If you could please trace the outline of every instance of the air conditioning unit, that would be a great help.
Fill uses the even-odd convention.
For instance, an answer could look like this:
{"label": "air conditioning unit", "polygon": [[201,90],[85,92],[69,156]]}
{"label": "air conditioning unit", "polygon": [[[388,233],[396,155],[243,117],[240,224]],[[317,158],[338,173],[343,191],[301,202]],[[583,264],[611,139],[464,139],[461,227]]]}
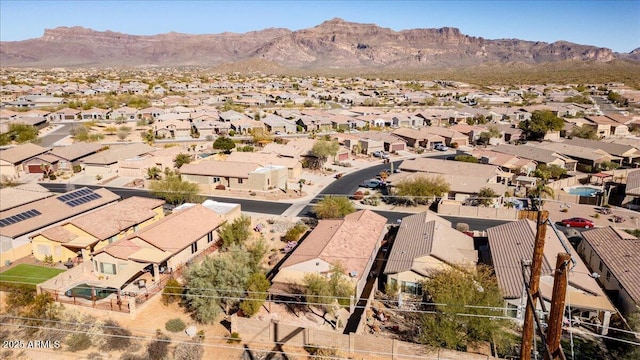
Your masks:
{"label": "air conditioning unit", "polygon": [[353,278],[355,278],[357,275],[357,271],[353,271],[349,273],[349,276]]}

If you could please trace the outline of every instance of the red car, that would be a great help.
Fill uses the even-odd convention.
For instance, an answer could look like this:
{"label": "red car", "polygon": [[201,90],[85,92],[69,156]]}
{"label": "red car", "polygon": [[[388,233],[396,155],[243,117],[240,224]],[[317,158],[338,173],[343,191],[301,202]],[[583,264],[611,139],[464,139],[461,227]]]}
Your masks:
{"label": "red car", "polygon": [[567,227],[575,227],[586,228],[586,229],[594,227],[594,223],[590,220],[583,218],[577,217],[573,217],[575,218],[566,219],[562,220],[562,224]]}

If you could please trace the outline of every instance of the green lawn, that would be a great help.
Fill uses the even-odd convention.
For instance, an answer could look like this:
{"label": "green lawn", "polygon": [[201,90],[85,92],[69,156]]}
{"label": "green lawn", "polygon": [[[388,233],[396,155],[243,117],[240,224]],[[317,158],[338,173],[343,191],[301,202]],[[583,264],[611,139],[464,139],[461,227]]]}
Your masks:
{"label": "green lawn", "polygon": [[0,274],[0,283],[9,285],[13,284],[20,285],[34,286],[56,276],[60,273],[66,271],[63,269],[59,269],[48,267],[25,264],[20,264],[1,273]]}

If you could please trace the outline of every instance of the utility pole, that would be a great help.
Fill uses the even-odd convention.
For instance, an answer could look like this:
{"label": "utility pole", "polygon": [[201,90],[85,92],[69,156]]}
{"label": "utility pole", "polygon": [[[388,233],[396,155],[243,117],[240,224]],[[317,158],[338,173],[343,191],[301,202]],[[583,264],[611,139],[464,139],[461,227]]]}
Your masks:
{"label": "utility pole", "polygon": [[534,312],[536,308],[539,289],[539,283],[544,253],[544,247],[546,235],[546,224],[549,214],[547,210],[538,211],[537,222],[537,229],[534,247],[533,257],[531,267],[531,273],[528,290],[528,303],[525,312],[520,357],[521,360],[530,360],[532,346],[534,339]]}
{"label": "utility pole", "polygon": [[545,353],[545,360],[564,360],[565,358],[563,351],[560,345],[560,339],[562,332],[562,323],[565,306],[566,295],[568,274],[568,265],[571,259],[570,255],[566,253],[559,253],[557,259],[551,305],[546,339],[546,343],[550,353]]}

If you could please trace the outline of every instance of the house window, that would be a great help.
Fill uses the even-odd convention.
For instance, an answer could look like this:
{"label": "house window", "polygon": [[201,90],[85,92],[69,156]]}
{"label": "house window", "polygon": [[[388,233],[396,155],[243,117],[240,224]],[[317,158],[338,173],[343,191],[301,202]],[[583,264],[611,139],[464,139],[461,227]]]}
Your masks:
{"label": "house window", "polygon": [[102,263],[101,261],[100,266],[100,272],[104,274],[116,274],[116,265],[112,263]]}
{"label": "house window", "polygon": [[243,184],[243,179],[242,178],[238,178],[238,184]]}
{"label": "house window", "polygon": [[191,253],[193,254],[197,252],[198,250],[197,246],[197,242],[195,242],[191,244]]}
{"label": "house window", "polygon": [[411,294],[416,295],[422,295],[422,287],[419,283],[409,282],[402,282],[401,284],[402,292]]}
{"label": "house window", "polygon": [[44,255],[46,256],[51,255],[51,249],[49,246],[45,245],[38,245],[37,249],[39,254]]}
{"label": "house window", "polygon": [[213,177],[213,183],[217,183],[220,182],[220,177]]}
{"label": "house window", "polygon": [[611,274],[607,269],[606,276],[606,281],[609,282],[611,278]]}
{"label": "house window", "polygon": [[599,261],[599,271],[602,272],[603,270],[603,265],[602,261]]}
{"label": "house window", "polygon": [[209,243],[213,242],[213,232],[209,232],[207,235],[207,243]]}

